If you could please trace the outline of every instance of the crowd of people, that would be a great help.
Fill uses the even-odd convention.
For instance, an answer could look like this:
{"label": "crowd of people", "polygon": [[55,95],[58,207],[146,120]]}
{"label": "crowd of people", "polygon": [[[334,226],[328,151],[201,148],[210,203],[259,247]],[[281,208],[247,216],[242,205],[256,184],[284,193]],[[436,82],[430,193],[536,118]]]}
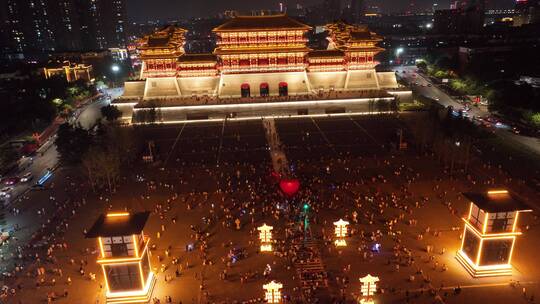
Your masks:
{"label": "crowd of people", "polygon": [[[145,209],[153,211],[145,232],[151,234],[152,264],[161,286],[153,298],[153,303],[264,303],[262,285],[274,279],[284,283],[283,303],[351,303],[360,297],[357,277],[367,271],[377,269],[386,279],[379,284],[378,295],[409,303],[458,296],[460,292],[451,292],[441,283],[448,270],[447,261],[451,258],[443,242],[435,246],[433,240],[458,241],[460,228],[447,225],[459,225],[458,217],[464,213],[465,203],[459,194],[460,188],[487,182],[472,176],[460,182],[449,179],[444,169],[438,168],[435,160],[410,152],[402,153],[389,148],[389,142],[394,140],[392,127],[375,142],[353,140],[358,146],[349,149],[338,148],[341,136],[325,135],[335,143],[331,145],[315,133],[332,129],[326,128],[294,131],[299,125],[278,125],[283,147],[288,155],[290,173],[301,181],[301,189],[295,196],[288,196],[279,191],[278,180],[273,173],[262,127],[260,122],[246,133],[239,129],[223,132],[217,145],[208,145],[208,139],[215,143],[215,128],[193,128],[186,132],[178,147],[171,149],[171,141],[163,140],[157,143],[158,158],[164,166],[136,166],[123,175],[117,193],[98,195],[93,199],[101,203],[104,210],[119,209]],[[65,233],[80,214],[79,209],[89,210],[85,184],[75,178],[63,189],[53,190],[67,193],[66,199],[58,199],[54,194],[49,197],[50,209],[40,208],[34,210],[43,223],[27,244],[19,244],[15,256],[16,265],[5,281],[4,298],[24,299],[24,294],[36,290],[49,302],[62,297],[71,298],[70,286],[74,280],[83,280],[101,286],[100,274],[96,275],[91,267],[97,254],[95,244],[77,244],[79,256],[63,254],[74,242],[64,238]],[[264,223],[273,226],[274,245],[270,260],[260,253],[257,228]],[[333,222],[341,218],[350,222],[347,248],[335,248]],[[180,290],[174,282],[188,279],[196,281],[197,288]],[[126,197],[137,197],[138,204],[126,204]],[[441,220],[431,220],[427,210],[440,216]],[[305,149],[318,150],[315,154],[306,153]],[[403,278],[408,282],[396,284]],[[32,286],[22,282],[34,281]],[[78,236],[83,239],[85,230]]]}

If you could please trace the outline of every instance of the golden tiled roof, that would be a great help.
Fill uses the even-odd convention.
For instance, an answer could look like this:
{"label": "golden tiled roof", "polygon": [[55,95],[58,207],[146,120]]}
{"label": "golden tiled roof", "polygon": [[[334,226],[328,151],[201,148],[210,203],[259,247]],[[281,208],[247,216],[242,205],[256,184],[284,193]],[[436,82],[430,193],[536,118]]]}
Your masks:
{"label": "golden tiled roof", "polygon": [[330,38],[335,44],[337,49],[348,50],[357,49],[377,51],[381,51],[382,49],[375,46],[376,43],[382,41],[381,37],[375,33],[370,31],[366,25],[352,25],[341,21],[340,21],[329,24],[326,25]]}
{"label": "golden tiled roof", "polygon": [[238,16],[213,29],[213,32],[226,32],[249,31],[278,30],[310,30],[311,27],[285,15],[286,14],[281,14],[277,15],[257,16]]}
{"label": "golden tiled roof", "polygon": [[165,48],[176,48],[181,47],[184,43],[184,37],[187,30],[172,25],[166,27],[151,34],[144,36],[140,41],[141,45],[140,49]]}

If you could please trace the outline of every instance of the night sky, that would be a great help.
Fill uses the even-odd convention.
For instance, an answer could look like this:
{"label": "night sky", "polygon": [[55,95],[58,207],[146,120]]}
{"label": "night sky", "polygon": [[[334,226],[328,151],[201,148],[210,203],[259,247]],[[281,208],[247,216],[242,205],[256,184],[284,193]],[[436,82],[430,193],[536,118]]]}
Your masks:
{"label": "night sky", "polygon": [[[297,2],[303,5],[311,5],[320,3],[324,0],[127,0],[129,17],[133,21],[164,20],[171,20],[189,17],[201,17],[214,15],[225,10],[238,10],[242,12],[248,12],[252,9],[278,9],[278,2],[284,2],[292,6]],[[413,1],[417,7],[428,9],[434,3],[438,3],[440,8],[447,8],[451,0],[367,0],[368,4],[370,3],[375,4],[382,8],[384,12],[397,12],[404,11],[408,4]],[[511,7],[515,0],[487,0],[488,7],[499,8]],[[350,3],[350,0],[342,0],[342,3]]]}

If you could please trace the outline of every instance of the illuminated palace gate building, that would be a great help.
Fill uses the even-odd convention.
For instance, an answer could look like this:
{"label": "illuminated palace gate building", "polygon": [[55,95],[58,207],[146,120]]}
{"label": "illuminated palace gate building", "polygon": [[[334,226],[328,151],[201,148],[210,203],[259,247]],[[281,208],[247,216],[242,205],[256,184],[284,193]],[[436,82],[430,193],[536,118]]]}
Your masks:
{"label": "illuminated palace gate building", "polygon": [[469,213],[465,221],[461,248],[457,254],[457,259],[473,277],[512,275],[512,268],[511,261],[514,254],[514,248],[517,236],[522,235],[517,229],[518,217],[520,212],[531,211],[524,203],[505,190],[494,190],[481,193],[464,193],[465,197],[471,201]]}
{"label": "illuminated palace gate building", "polygon": [[216,48],[212,54],[185,54],[184,47],[186,30],[173,26],[166,27],[142,38],[137,48],[142,64],[139,81],[126,81],[124,95],[114,103],[130,116],[134,109],[143,108],[151,101],[159,107],[191,106],[197,103],[188,99],[204,98],[210,101],[205,105],[231,104],[233,99],[250,97],[252,102],[266,103],[265,97],[292,96],[309,99],[331,92],[350,93],[347,98],[354,96],[365,99],[385,98],[392,101],[398,86],[394,72],[377,72],[375,56],[383,50],[376,45],[383,39],[365,27],[338,22],[326,25],[329,43],[326,50],[313,50],[308,47],[307,32],[313,28],[284,15],[238,16],[213,29],[216,39]]}
{"label": "illuminated palace gate building", "polygon": [[152,270],[149,258],[149,238],[143,234],[143,229],[149,216],[150,212],[131,213],[110,213],[99,217],[87,234],[86,238],[98,238],[100,253],[97,263],[101,265],[106,287],[106,303],[147,303],[151,298],[156,279]]}

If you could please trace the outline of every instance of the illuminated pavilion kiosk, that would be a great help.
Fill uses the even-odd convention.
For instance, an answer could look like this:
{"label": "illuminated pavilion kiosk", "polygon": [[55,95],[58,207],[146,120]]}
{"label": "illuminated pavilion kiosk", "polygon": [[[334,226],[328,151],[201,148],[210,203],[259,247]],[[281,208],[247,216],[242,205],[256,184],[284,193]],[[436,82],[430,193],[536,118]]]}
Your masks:
{"label": "illuminated pavilion kiosk", "polygon": [[369,113],[369,101],[392,102],[398,95],[401,101],[405,101],[411,92],[399,87],[394,71],[376,71],[377,62],[375,56],[384,50],[377,46],[383,39],[365,26],[337,22],[326,25],[328,44],[327,49],[315,50],[308,47],[308,34],[313,28],[283,14],[259,16],[239,16],[230,19],[213,29],[217,47],[210,54],[186,54],[184,48],[186,30],[173,26],[166,27],[140,39],[137,48],[142,64],[140,79],[125,82],[124,94],[112,103],[123,112],[122,119],[136,123],[141,122],[149,109],[160,110],[160,121],[171,123],[184,120],[221,119],[227,116],[240,118],[273,115],[322,115],[330,113]]}
{"label": "illuminated pavilion kiosk", "polygon": [[142,233],[149,216],[149,212],[130,213],[121,212],[119,213],[110,213],[101,215],[86,235],[87,238],[98,238],[100,253],[97,263],[101,265],[106,285],[106,303],[149,303],[157,279],[151,269],[149,254],[149,238]]}
{"label": "illuminated pavilion kiosk", "polygon": [[522,235],[517,229],[518,217],[521,212],[531,211],[527,205],[506,190],[492,190],[487,192],[464,193],[465,197],[471,201],[468,217],[463,219],[465,223],[461,247],[457,254],[456,258],[473,277],[503,276],[512,274],[512,266],[511,262],[517,236]]}

